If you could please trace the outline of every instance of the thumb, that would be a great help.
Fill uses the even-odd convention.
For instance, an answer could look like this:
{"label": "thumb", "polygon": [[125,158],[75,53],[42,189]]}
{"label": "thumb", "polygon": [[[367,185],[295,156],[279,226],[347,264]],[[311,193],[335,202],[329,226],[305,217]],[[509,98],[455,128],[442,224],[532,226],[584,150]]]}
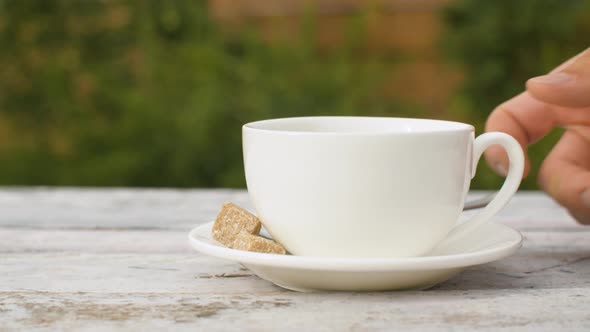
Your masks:
{"label": "thumb", "polygon": [[547,103],[566,107],[577,108],[590,106],[590,49],[587,49],[560,67],[548,74],[530,79],[527,83],[527,90],[534,98]]}

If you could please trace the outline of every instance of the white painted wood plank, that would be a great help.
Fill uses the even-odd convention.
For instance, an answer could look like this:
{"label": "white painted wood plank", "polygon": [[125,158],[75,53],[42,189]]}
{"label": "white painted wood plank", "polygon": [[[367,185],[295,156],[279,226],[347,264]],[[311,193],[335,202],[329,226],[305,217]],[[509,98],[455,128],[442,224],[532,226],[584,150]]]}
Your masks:
{"label": "white painted wood plank", "polygon": [[[232,201],[251,210],[252,206],[245,191],[241,190],[183,190],[161,189],[132,189],[30,188],[5,188],[0,191],[0,227],[9,228],[78,229],[164,229],[187,230],[197,224],[212,221],[223,201]],[[561,228],[587,230],[588,228],[576,225],[566,211],[544,194],[537,192],[520,192],[496,219],[500,222],[507,222],[521,228]],[[486,192],[476,192],[471,197],[480,196]]]}
{"label": "white painted wood plank", "polygon": [[16,228],[38,228],[57,229],[61,228],[90,229],[130,228],[141,229],[188,229],[194,225],[213,220],[223,202],[230,201],[251,209],[247,196],[243,190],[188,190],[154,189],[89,189],[67,188],[18,188],[0,190],[0,226]]}
{"label": "white painted wood plank", "polygon": [[[578,224],[568,213],[564,208],[543,192],[535,191],[519,191],[512,199],[508,205],[494,218],[494,221],[509,225],[520,230],[546,230],[551,229],[565,231],[590,231],[590,227]],[[490,192],[484,191],[477,191],[470,194],[469,198],[475,198],[487,195]],[[478,210],[465,212],[462,219],[465,219],[471,215],[476,214]]]}
{"label": "white painted wood plank", "polygon": [[[63,252],[0,254],[0,291],[73,292],[190,292],[201,293],[282,292],[277,288],[245,271],[236,263],[207,257],[197,253],[178,253],[174,251],[167,253],[88,253],[87,249],[74,246]],[[471,268],[438,288],[446,290],[517,289],[540,289],[590,287],[590,232],[574,232],[552,233],[531,232],[525,234],[526,238],[524,246],[517,254],[500,261]]]}
{"label": "white painted wood plank", "polygon": [[51,331],[66,330],[110,331],[114,329],[133,330],[226,330],[230,329],[261,330],[391,330],[428,331],[476,329],[487,331],[582,331],[590,329],[590,316],[587,312],[590,295],[590,229],[574,224],[562,208],[541,193],[520,193],[496,220],[524,230],[525,246],[516,255],[497,262],[471,268],[458,276],[430,290],[421,292],[347,293],[327,293],[305,294],[286,291],[258,278],[235,263],[202,256],[188,248],[186,234],[194,225],[211,220],[222,201],[229,200],[250,208],[245,191],[217,190],[146,190],[44,189],[16,188],[0,191],[0,331],[31,329]]}
{"label": "white painted wood plank", "polygon": [[[152,230],[148,231],[128,230],[75,230],[29,229],[0,229],[0,253],[57,253],[61,252],[86,253],[136,253],[140,254],[161,253],[194,253],[187,240],[188,231]],[[523,232],[527,239],[527,246],[546,249],[549,251],[561,248],[576,248],[583,249],[590,248],[590,231],[559,231],[537,230]]]}
{"label": "white painted wood plank", "polygon": [[140,254],[161,253],[195,253],[188,243],[187,236],[188,232],[161,230],[142,231],[132,230],[73,230],[39,229],[0,229],[0,253],[42,253],[65,252],[88,253],[136,253]]}
{"label": "white painted wood plank", "polygon": [[0,291],[61,292],[99,292],[103,293],[118,292],[132,293],[137,292],[165,293],[172,292],[185,292],[207,294],[254,292],[270,292],[278,290],[269,283],[254,276],[247,270],[234,262],[216,259],[198,254],[93,254],[71,253],[50,253],[46,254],[0,254]]}
{"label": "white painted wood plank", "polygon": [[273,330],[290,331],[457,331],[469,330],[492,331],[587,331],[590,327],[587,308],[590,304],[590,291],[586,288],[569,288],[544,290],[485,290],[476,292],[454,291],[399,292],[393,293],[333,293],[311,294],[292,293],[203,295],[191,293],[160,294],[154,293],[116,293],[104,294],[82,293],[34,293],[20,292],[0,293],[0,326],[5,329],[21,330],[34,328],[41,331],[67,330],[104,331],[120,330],[137,331],[173,330],[178,331],[269,331]]}

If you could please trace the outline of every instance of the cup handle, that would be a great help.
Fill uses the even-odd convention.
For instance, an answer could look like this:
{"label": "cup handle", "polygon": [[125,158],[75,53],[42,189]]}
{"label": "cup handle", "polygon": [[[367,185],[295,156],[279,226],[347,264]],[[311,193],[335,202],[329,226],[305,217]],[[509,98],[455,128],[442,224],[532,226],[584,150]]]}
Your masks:
{"label": "cup handle", "polygon": [[480,212],[468,220],[456,226],[452,229],[444,240],[438,245],[447,245],[470,233],[478,227],[487,222],[495,215],[506,205],[517,190],[522,179],[524,168],[524,156],[522,148],[516,140],[511,136],[507,134],[499,132],[492,132],[482,134],[475,139],[473,153],[472,170],[471,179],[475,174],[478,162],[486,149],[493,145],[499,145],[503,147],[507,153],[509,160],[509,167],[507,175],[501,188],[493,200]]}

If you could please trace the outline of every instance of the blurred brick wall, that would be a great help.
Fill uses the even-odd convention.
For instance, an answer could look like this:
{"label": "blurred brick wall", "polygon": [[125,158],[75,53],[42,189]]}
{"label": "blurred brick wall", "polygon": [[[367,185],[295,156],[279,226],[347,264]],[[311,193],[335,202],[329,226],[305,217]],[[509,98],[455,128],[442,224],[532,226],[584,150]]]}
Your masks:
{"label": "blurred brick wall", "polygon": [[339,42],[345,35],[347,18],[362,11],[368,11],[368,32],[367,51],[390,55],[393,61],[401,63],[391,72],[391,78],[384,88],[393,95],[410,98],[434,117],[443,117],[453,90],[461,80],[461,74],[445,65],[439,50],[439,38],[444,31],[439,13],[451,0],[320,0],[316,1],[294,0],[209,0],[209,8],[213,17],[229,28],[238,28],[246,24],[257,28],[268,41],[285,40],[297,37],[299,30],[299,23],[306,10],[311,7],[320,18],[316,23],[318,45],[323,48],[329,48]]}

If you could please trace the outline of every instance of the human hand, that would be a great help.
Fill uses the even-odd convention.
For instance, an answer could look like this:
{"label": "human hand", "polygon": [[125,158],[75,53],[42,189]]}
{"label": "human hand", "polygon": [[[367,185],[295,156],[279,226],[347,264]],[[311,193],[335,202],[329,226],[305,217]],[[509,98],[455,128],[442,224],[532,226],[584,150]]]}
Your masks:
{"label": "human hand", "polygon": [[[486,131],[501,131],[512,135],[521,145],[526,153],[526,147],[540,139],[556,127],[564,127],[566,131],[543,162],[538,175],[539,186],[558,202],[563,205],[578,222],[590,225],[590,49],[588,49],[558,67],[549,74],[530,79],[526,84],[526,91],[500,105],[491,113],[486,124]],[[505,152],[500,147],[492,147],[485,152],[487,161],[497,173],[505,176],[508,162]],[[530,169],[530,161],[526,156],[525,177]]]}

